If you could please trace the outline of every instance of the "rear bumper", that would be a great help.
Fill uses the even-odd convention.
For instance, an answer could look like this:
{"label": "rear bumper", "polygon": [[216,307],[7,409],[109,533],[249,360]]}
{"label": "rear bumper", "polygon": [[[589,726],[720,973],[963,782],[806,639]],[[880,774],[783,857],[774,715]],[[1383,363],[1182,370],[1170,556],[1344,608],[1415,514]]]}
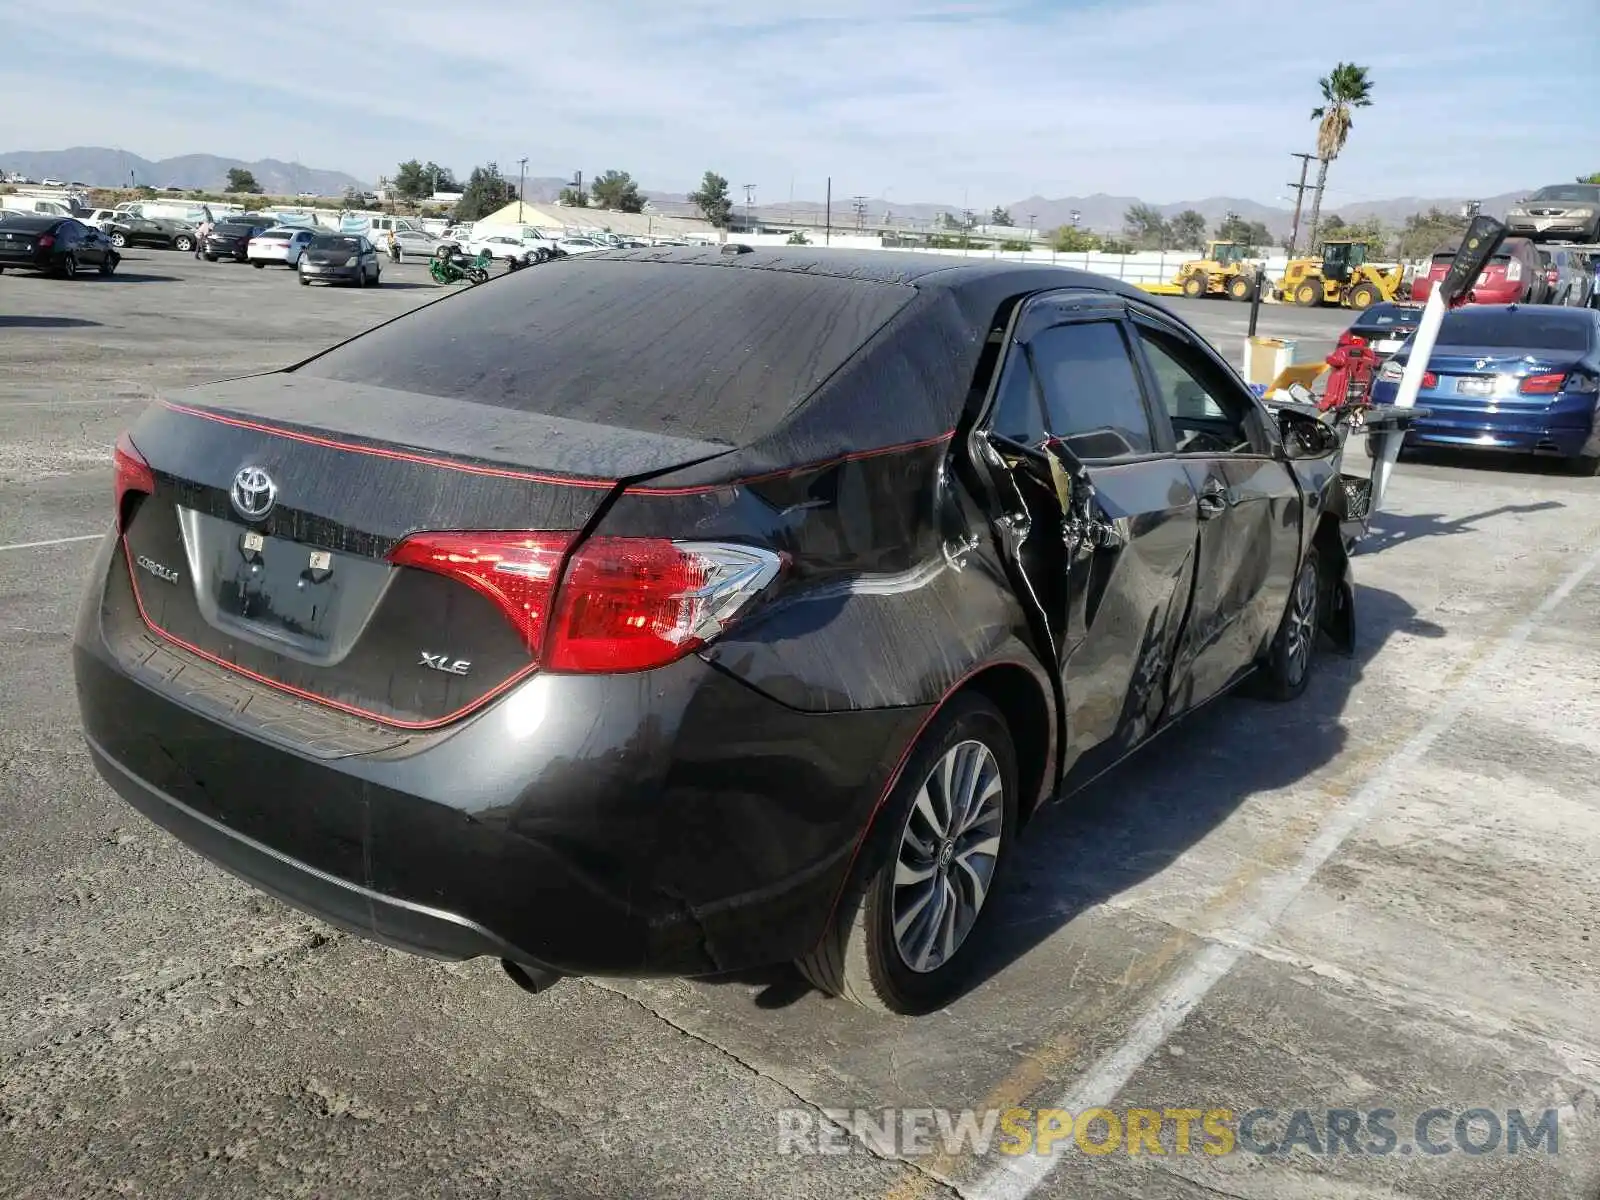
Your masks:
{"label": "rear bumper", "polygon": [[305,277],[313,281],[348,282],[356,280],[364,269],[358,266],[320,267],[302,263],[299,267]]}
{"label": "rear bumper", "polygon": [[157,638],[121,602],[116,542],[107,540],[80,613],[73,652],[82,723],[96,768],[126,801],[214,862],[293,905],[372,940],[427,955],[461,958],[487,954],[568,974],[697,975],[791,960],[814,945],[850,866],[860,832],[925,709],[912,708],[812,714],[787,709],[694,656],[658,671],[614,677],[536,676],[481,712],[440,732],[417,734],[360,721],[237,677]]}

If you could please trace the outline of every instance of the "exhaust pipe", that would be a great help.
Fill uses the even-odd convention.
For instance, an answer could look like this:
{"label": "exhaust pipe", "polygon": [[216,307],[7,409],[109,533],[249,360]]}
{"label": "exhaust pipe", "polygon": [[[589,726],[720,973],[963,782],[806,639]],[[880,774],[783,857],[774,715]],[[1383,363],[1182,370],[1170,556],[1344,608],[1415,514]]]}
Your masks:
{"label": "exhaust pipe", "polygon": [[507,975],[522,989],[532,994],[537,994],[549,989],[564,978],[562,974],[546,968],[531,967],[508,959],[502,959],[502,965]]}

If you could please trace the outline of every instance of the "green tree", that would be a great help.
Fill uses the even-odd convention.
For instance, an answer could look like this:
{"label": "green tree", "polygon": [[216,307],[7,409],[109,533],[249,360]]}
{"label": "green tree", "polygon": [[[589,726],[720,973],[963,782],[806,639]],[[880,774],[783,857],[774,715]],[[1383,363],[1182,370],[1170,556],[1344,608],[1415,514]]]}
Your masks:
{"label": "green tree", "polygon": [[1215,235],[1216,240],[1241,244],[1247,257],[1255,255],[1259,249],[1273,241],[1273,235],[1263,223],[1247,221],[1238,214],[1230,211],[1224,217],[1217,227]]}
{"label": "green tree", "polygon": [[1398,236],[1397,253],[1400,258],[1409,260],[1424,259],[1440,249],[1456,249],[1469,224],[1469,219],[1454,212],[1445,212],[1433,207],[1426,213],[1415,213],[1408,217]]}
{"label": "green tree", "polygon": [[728,180],[716,172],[707,170],[704,174],[699,189],[688,196],[688,200],[699,210],[705,220],[717,229],[726,229],[730,222],[733,205],[730,197]]}
{"label": "green tree", "polygon": [[1102,242],[1099,248],[1102,253],[1120,255],[1126,255],[1134,253],[1137,248],[1132,242],[1122,238],[1112,237],[1106,237]]}
{"label": "green tree", "polygon": [[1102,243],[1100,237],[1092,232],[1082,230],[1072,225],[1062,225],[1050,235],[1050,245],[1059,252],[1071,253],[1090,252],[1100,250]]}
{"label": "green tree", "polygon": [[1321,240],[1324,244],[1329,238],[1363,244],[1367,247],[1369,258],[1377,259],[1386,256],[1391,239],[1389,232],[1378,218],[1374,217],[1366,220],[1348,224],[1336,215],[1323,222]]}
{"label": "green tree", "polygon": [[1009,211],[997,205],[992,210],[989,216],[988,225],[1004,227],[1014,227],[1015,223]]}
{"label": "green tree", "polygon": [[645,199],[629,173],[624,171],[608,170],[592,181],[591,192],[594,202],[598,207],[629,213],[640,213],[643,209]]}
{"label": "green tree", "polygon": [[417,160],[408,160],[398,165],[392,185],[393,193],[400,198],[411,201],[415,201],[432,192],[421,162]]}
{"label": "green tree", "polygon": [[1324,237],[1332,236],[1336,238],[1342,235],[1346,225],[1342,217],[1337,214],[1333,214],[1323,221],[1321,231]]}
{"label": "green tree", "polygon": [[1171,229],[1159,209],[1152,205],[1137,202],[1124,213],[1124,231],[1130,239],[1143,248],[1161,248],[1171,239]]}
{"label": "green tree", "polygon": [[472,170],[463,191],[462,198],[453,209],[453,219],[457,224],[476,221],[494,212],[516,197],[516,183],[505,181],[495,161]]}
{"label": "green tree", "polygon": [[562,188],[558,195],[558,203],[563,206],[570,207],[587,208],[589,203],[587,193],[572,187]]}
{"label": "green tree", "polygon": [[803,246],[812,244],[804,231],[794,231],[786,240],[787,245]]}
{"label": "green tree", "polygon": [[227,174],[227,185],[226,190],[231,193],[246,193],[259,194],[263,191],[250,170],[242,168],[230,168]]}
{"label": "green tree", "polygon": [[1181,213],[1172,219],[1170,226],[1173,244],[1180,249],[1202,249],[1206,234],[1206,221],[1202,214],[1192,209]]}
{"label": "green tree", "polygon": [[1354,109],[1371,105],[1372,84],[1368,74],[1369,68],[1340,61],[1330,74],[1317,80],[1325,103],[1312,110],[1311,118],[1319,123],[1317,139],[1318,175],[1310,217],[1310,244],[1317,245],[1320,212],[1329,165],[1344,149],[1353,123],[1351,114]]}
{"label": "green tree", "polygon": [[1600,184],[1600,172],[1597,172],[1584,176],[1577,177],[1576,182],[1588,184]]}

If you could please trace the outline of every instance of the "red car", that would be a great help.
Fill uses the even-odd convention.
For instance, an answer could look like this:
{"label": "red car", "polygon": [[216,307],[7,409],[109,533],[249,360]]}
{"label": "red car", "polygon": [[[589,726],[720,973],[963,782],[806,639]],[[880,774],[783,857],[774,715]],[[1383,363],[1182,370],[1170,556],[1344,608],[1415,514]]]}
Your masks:
{"label": "red car", "polygon": [[[1502,304],[1531,302],[1542,275],[1532,242],[1522,238],[1508,238],[1480,274],[1471,291],[1468,303]],[[1413,302],[1426,301],[1436,283],[1444,279],[1454,258],[1455,250],[1444,250],[1433,254],[1426,274],[1419,274],[1413,281],[1411,295]]]}

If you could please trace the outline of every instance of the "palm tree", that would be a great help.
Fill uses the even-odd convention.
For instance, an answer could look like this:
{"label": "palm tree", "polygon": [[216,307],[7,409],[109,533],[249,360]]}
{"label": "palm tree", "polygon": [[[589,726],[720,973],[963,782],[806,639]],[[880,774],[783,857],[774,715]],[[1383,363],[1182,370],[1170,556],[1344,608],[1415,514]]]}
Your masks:
{"label": "palm tree", "polygon": [[1353,123],[1351,113],[1354,108],[1370,106],[1372,84],[1368,77],[1368,68],[1339,61],[1329,75],[1318,80],[1325,103],[1312,110],[1311,119],[1318,121],[1317,154],[1319,161],[1319,170],[1310,219],[1310,247],[1314,250],[1316,246],[1321,204],[1329,165],[1344,149]]}

